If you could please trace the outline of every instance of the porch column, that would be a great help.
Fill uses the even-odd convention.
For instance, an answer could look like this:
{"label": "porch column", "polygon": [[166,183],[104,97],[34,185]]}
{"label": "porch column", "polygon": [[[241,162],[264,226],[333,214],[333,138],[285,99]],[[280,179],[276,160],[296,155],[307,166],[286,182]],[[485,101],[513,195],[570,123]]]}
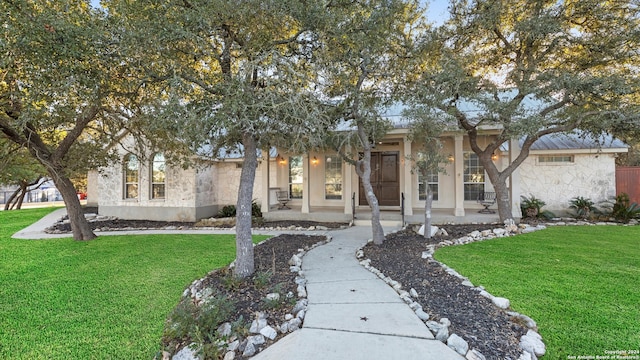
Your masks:
{"label": "porch column", "polygon": [[405,215],[413,215],[413,207],[412,203],[413,197],[412,174],[411,170],[412,166],[412,162],[407,158],[412,152],[412,141],[404,137],[404,157],[401,161],[401,163],[404,163],[404,189],[403,191],[405,195],[405,207],[404,211]]}
{"label": "porch column", "polygon": [[464,203],[464,176],[463,178],[464,171],[463,166],[464,162],[463,153],[463,134],[456,134],[454,138],[454,163],[455,199],[455,204],[454,215],[459,217],[465,216]]}
{"label": "porch column", "polygon": [[[521,194],[520,179],[519,167],[513,171],[510,177],[509,181],[510,201],[511,199],[512,214],[516,221],[522,217],[520,205],[520,198]],[[519,142],[518,139],[511,139],[509,142],[509,163],[511,163],[519,156],[520,152]]]}
{"label": "porch column", "polygon": [[[353,166],[347,162],[343,161],[343,177],[342,181],[344,206],[344,214],[352,214],[352,205],[351,200],[352,192],[352,186],[353,176],[352,178],[353,170]],[[345,151],[349,152],[349,148]]]}
{"label": "porch column", "polygon": [[303,185],[302,200],[301,213],[310,213],[310,178],[309,154],[305,154],[303,157]]}
{"label": "porch column", "polygon": [[269,162],[270,164],[269,151],[262,150],[262,177],[261,184],[262,188],[261,195],[262,202],[261,205],[261,209],[262,213],[269,213],[270,203],[269,191],[270,185],[270,169]]}

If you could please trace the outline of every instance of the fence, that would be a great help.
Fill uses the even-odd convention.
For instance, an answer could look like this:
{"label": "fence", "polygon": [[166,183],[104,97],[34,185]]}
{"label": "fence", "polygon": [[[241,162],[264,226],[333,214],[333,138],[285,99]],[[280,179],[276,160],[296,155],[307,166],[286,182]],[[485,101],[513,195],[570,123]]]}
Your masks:
{"label": "fence", "polygon": [[616,167],[616,191],[617,195],[624,193],[628,194],[631,202],[635,202],[640,204],[640,167]]}

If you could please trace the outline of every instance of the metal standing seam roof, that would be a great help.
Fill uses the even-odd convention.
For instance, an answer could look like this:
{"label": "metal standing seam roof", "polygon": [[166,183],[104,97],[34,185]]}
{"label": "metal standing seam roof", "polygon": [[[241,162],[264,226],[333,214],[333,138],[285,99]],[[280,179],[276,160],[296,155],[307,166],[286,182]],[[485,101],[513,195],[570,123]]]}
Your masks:
{"label": "metal standing seam roof", "polygon": [[[605,149],[622,148],[626,149],[628,147],[625,143],[609,134],[602,135],[597,138],[586,136],[582,136],[578,133],[559,133],[544,136],[539,139],[532,145],[531,150],[560,150],[583,149]],[[519,140],[520,146],[522,146],[524,139]]]}

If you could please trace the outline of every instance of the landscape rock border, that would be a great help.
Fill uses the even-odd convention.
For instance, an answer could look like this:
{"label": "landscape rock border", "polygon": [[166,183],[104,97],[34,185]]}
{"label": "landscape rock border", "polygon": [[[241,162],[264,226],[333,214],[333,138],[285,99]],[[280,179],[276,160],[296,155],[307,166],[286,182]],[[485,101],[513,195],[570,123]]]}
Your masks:
{"label": "landscape rock border", "polygon": [[[494,296],[489,293],[481,286],[475,286],[465,277],[446,265],[433,259],[433,255],[438,247],[461,245],[481,241],[520,234],[545,229],[545,225],[532,226],[525,224],[516,225],[512,220],[506,220],[504,228],[496,228],[492,230],[474,231],[463,237],[453,240],[446,240],[436,244],[429,244],[421,255],[422,259],[438,263],[447,273],[456,277],[460,280],[462,285],[472,288],[485,297],[492,301],[495,306],[506,311],[509,316],[529,329],[526,335],[522,336],[520,340],[521,355],[519,360],[536,359],[547,351],[541,336],[537,332],[537,323],[528,316],[512,311],[507,311],[511,305],[508,299]],[[413,310],[418,318],[425,323],[436,339],[444,343],[462,356],[469,360],[479,359],[484,360],[485,356],[476,349],[470,349],[468,343],[463,338],[456,334],[449,334],[449,327],[451,323],[448,318],[443,318],[438,322],[429,320],[431,316],[423,310],[422,305],[412,299],[417,298],[417,293],[415,289],[404,290],[399,282],[392,279],[371,265],[371,259],[365,259],[364,246],[356,251],[356,255],[361,265],[384,281],[396,291],[401,299]]]}
{"label": "landscape rock border", "polygon": [[[216,220],[204,219],[191,225],[170,225],[158,227],[131,226],[125,227],[96,226],[94,232],[121,231],[161,230],[226,230],[231,231],[235,230],[235,218],[212,218]],[[332,227],[321,225],[323,223],[318,223],[317,225],[305,226],[290,225],[286,226],[259,226],[253,227],[253,230],[262,231],[323,231],[342,230],[348,228],[348,224],[345,223],[339,227]],[[72,232],[58,229],[60,225],[69,224],[69,218],[65,215],[43,231],[48,234],[64,234]],[[94,213],[86,213],[85,218],[90,223],[107,222],[121,219],[114,216],[105,216]]]}
{"label": "landscape rock border", "polygon": [[[329,243],[333,239],[330,235],[325,235],[326,240],[318,242],[305,249],[298,249],[297,253],[292,255],[288,262],[291,272],[297,273],[295,279],[297,294],[289,293],[286,297],[292,297],[297,295],[298,299],[290,312],[285,315],[283,319],[269,323],[268,317],[262,312],[257,312],[251,323],[249,330],[250,335],[243,339],[231,336],[231,323],[227,322],[222,324],[217,330],[223,337],[227,337],[227,341],[219,343],[219,348],[224,350],[223,360],[234,360],[239,355],[243,357],[251,357],[275,343],[278,333],[287,334],[298,330],[302,327],[308,304],[306,286],[307,282],[302,269],[302,261],[305,254],[316,247]],[[193,281],[183,292],[182,297],[189,297],[197,305],[204,303],[211,294],[210,290],[203,287],[204,279],[218,270],[212,271],[204,277]],[[180,349],[172,358],[169,353],[163,352],[163,360],[194,360],[198,359],[192,343]],[[253,246],[258,246],[273,239],[268,238]],[[278,295],[278,293],[268,294],[267,298]],[[230,268],[235,265],[232,261]]]}
{"label": "landscape rock border", "polygon": [[[498,238],[519,235],[541,230],[554,226],[635,226],[639,223],[622,224],[614,222],[590,222],[577,220],[569,218],[557,218],[553,221],[535,225],[521,223],[517,226],[513,220],[506,220],[503,228],[495,228],[491,230],[474,231],[464,236],[454,240],[447,240],[434,244],[426,245],[426,250],[421,253],[422,259],[434,262],[440,265],[444,271],[460,280],[461,284],[477,291],[480,295],[489,299],[496,307],[505,311],[513,321],[523,325],[528,329],[527,333],[520,338],[520,349],[522,353],[518,360],[535,360],[546,353],[546,347],[542,338],[538,331],[537,323],[529,316],[510,310],[510,301],[505,298],[493,296],[481,286],[476,286],[467,278],[463,276],[453,269],[433,258],[436,249],[440,247],[461,245]],[[361,265],[384,281],[396,291],[401,299],[410,306],[418,318],[424,322],[437,340],[441,341],[463,356],[468,360],[484,360],[485,356],[475,349],[469,349],[467,342],[456,334],[449,334],[448,329],[451,324],[448,318],[442,318],[439,322],[429,321],[430,315],[425,312],[420,304],[412,299],[417,297],[417,292],[413,288],[408,291],[404,290],[399,282],[392,279],[371,265],[371,260],[365,258],[363,246],[356,251],[356,255]],[[431,228],[433,234],[440,230]]]}

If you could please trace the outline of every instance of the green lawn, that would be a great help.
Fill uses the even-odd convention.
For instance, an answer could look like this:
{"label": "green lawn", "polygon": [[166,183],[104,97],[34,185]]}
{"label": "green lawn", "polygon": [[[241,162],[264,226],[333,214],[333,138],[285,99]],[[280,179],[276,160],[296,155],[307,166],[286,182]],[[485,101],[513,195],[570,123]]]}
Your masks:
{"label": "green lawn", "polygon": [[459,246],[442,248],[436,252],[435,257],[469,278],[475,285],[484,285],[490,293],[511,299],[512,308],[535,319],[548,349],[545,359],[566,359],[570,356],[604,356],[606,350],[640,350],[640,227],[604,226],[567,227],[552,227],[546,230],[528,234]]}
{"label": "green lawn", "polygon": [[[77,242],[70,239],[42,240],[14,240],[9,236],[53,210],[50,208],[0,212],[0,358],[27,359],[151,359],[159,349],[165,318],[177,303],[185,287],[195,279],[203,276],[212,269],[227,265],[235,256],[235,235],[168,235],[104,236],[90,242]],[[255,242],[266,238],[256,237]]]}

